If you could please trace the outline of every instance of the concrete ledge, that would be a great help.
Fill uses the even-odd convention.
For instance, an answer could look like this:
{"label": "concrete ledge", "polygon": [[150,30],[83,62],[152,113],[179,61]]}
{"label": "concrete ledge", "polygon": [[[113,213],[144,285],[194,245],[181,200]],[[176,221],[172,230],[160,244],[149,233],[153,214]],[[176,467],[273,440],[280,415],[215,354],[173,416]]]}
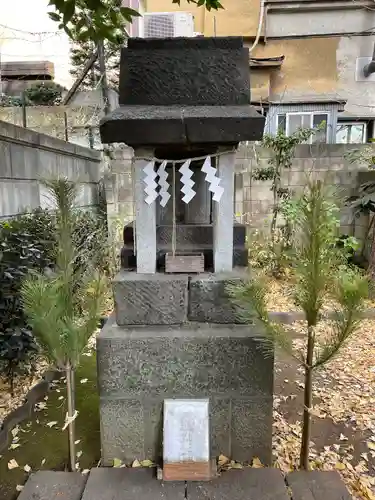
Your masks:
{"label": "concrete ledge", "polygon": [[349,493],[338,472],[334,471],[301,471],[303,470],[293,472],[287,475],[286,480],[287,485],[290,487],[293,500],[305,500],[309,499],[324,500],[352,500],[352,497]]}
{"label": "concrete ledge", "polygon": [[186,321],[187,316],[188,298],[188,277],[184,275],[148,274],[140,274],[133,272],[120,271],[115,278],[113,282],[113,289],[117,324],[121,326],[130,325],[159,325],[180,324]]}
{"label": "concrete ledge", "polygon": [[185,482],[173,483],[164,483],[156,479],[155,469],[141,469],[109,468],[97,468],[91,470],[82,500],[185,500]]}
{"label": "concrete ledge", "polygon": [[187,500],[204,500],[208,499],[221,500],[290,500],[282,473],[279,470],[271,468],[260,468],[256,469],[249,468],[241,470],[232,470],[222,473],[220,477],[210,482],[190,483],[187,484]]}
{"label": "concrete ledge", "polygon": [[79,473],[65,472],[40,471],[31,475],[17,500],[81,500],[87,479],[87,477]]}

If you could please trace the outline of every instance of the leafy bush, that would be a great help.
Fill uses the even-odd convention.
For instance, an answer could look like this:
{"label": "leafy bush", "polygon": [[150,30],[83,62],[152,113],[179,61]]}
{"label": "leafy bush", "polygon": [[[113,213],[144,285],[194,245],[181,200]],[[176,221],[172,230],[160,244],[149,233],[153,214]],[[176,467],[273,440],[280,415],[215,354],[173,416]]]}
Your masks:
{"label": "leafy bush", "polygon": [[45,268],[53,265],[54,242],[53,237],[53,219],[47,211],[37,210],[31,214],[18,217],[0,224],[0,368],[9,378],[12,392],[13,390],[13,378],[16,371],[29,369],[32,358],[37,349],[23,313],[20,298],[20,288],[23,281],[29,272],[33,270],[43,271]]}
{"label": "leafy bush", "polygon": [[37,83],[31,86],[25,90],[25,97],[26,103],[30,105],[43,106],[43,105],[48,106],[59,104],[61,100],[62,96],[63,87],[55,82],[51,81],[42,81],[44,82]]}
{"label": "leafy bush", "polygon": [[22,105],[22,100],[20,97],[16,97],[4,95],[0,95],[0,106],[3,107],[13,107],[13,106],[17,107],[21,107]]}
{"label": "leafy bush", "polygon": [[[20,292],[21,285],[29,273],[35,271],[43,273],[53,270],[56,262],[56,226],[54,214],[44,210],[38,209],[29,214],[19,216],[7,221],[0,222],[0,369],[9,379],[11,390],[13,389],[13,376],[18,372],[32,369],[33,361],[37,348],[26,319],[23,313]],[[74,233],[80,253],[80,259],[88,259],[98,269],[105,272],[109,276],[113,275],[110,247],[107,241],[106,223],[96,212],[76,211]],[[79,267],[83,262],[76,262]]]}

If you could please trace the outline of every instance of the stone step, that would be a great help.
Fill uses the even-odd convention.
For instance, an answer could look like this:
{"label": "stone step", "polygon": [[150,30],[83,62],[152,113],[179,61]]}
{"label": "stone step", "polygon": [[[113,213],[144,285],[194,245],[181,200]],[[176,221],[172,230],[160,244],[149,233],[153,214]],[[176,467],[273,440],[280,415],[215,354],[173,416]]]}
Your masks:
{"label": "stone step", "polygon": [[205,500],[209,499],[220,500],[290,500],[283,476],[279,470],[271,468],[260,468],[258,469],[246,468],[241,470],[231,470],[223,474],[218,478],[209,482],[194,483],[192,482],[187,484],[187,500]]}
{"label": "stone step", "polygon": [[286,482],[291,489],[293,497],[293,500],[319,500],[323,499],[332,500],[352,500],[352,497],[349,493],[339,474],[335,471],[296,471],[287,475]]}
{"label": "stone step", "polygon": [[17,500],[209,500],[353,500],[338,473],[334,471],[297,471],[288,475],[285,480],[281,472],[274,468],[245,468],[241,470],[230,470],[209,482],[164,482],[157,480],[155,469],[114,468],[96,468],[91,470],[88,478],[78,473],[43,471],[32,474]]}
{"label": "stone step", "polygon": [[35,473],[31,474],[25,486],[19,495],[18,500],[81,500],[88,476],[77,473],[44,471],[40,471]]}

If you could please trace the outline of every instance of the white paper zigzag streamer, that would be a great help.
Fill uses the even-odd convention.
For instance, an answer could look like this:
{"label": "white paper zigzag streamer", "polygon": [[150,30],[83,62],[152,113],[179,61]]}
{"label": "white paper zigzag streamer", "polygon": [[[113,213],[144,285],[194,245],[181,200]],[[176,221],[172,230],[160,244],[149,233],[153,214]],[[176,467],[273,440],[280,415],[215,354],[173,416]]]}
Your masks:
{"label": "white paper zigzag streamer", "polygon": [[181,182],[184,186],[180,189],[184,194],[182,199],[186,204],[190,202],[192,198],[197,194],[192,188],[195,183],[191,178],[194,172],[189,168],[191,161],[189,158],[180,168],[179,171],[182,175]]}
{"label": "white paper zigzag streamer", "polygon": [[213,201],[219,202],[224,191],[223,187],[219,185],[220,183],[220,178],[216,176],[217,172],[217,169],[211,166],[211,159],[209,155],[205,160],[201,170],[206,174],[205,180],[209,183],[209,189],[213,194]]}
{"label": "white paper zigzag streamer", "polygon": [[165,207],[171,196],[168,192],[168,190],[170,186],[168,182],[167,183],[168,174],[166,170],[166,167],[168,162],[166,160],[162,162],[157,171],[157,175],[159,176],[159,184],[160,188],[159,192],[160,198],[160,206]]}
{"label": "white paper zigzag streamer", "polygon": [[158,185],[155,180],[157,176],[157,174],[154,169],[154,161],[151,161],[145,166],[143,170],[146,174],[146,177],[144,178],[144,182],[146,186],[144,190],[147,195],[145,202],[150,205],[151,203],[155,201],[158,196],[158,192],[157,191]]}

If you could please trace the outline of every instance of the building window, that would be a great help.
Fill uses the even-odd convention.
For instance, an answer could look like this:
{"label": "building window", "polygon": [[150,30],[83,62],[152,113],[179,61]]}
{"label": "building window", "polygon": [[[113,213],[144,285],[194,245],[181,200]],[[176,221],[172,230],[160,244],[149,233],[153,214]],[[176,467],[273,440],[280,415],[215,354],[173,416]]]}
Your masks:
{"label": "building window", "polygon": [[327,125],[329,117],[329,113],[315,112],[289,112],[287,113],[277,115],[277,130],[283,131],[285,135],[289,136],[301,128],[315,128],[320,127],[320,130],[309,139],[308,143],[327,142]]}
{"label": "building window", "polygon": [[364,122],[338,122],[336,129],[336,143],[345,144],[352,144],[365,143],[367,140],[367,124]]}

